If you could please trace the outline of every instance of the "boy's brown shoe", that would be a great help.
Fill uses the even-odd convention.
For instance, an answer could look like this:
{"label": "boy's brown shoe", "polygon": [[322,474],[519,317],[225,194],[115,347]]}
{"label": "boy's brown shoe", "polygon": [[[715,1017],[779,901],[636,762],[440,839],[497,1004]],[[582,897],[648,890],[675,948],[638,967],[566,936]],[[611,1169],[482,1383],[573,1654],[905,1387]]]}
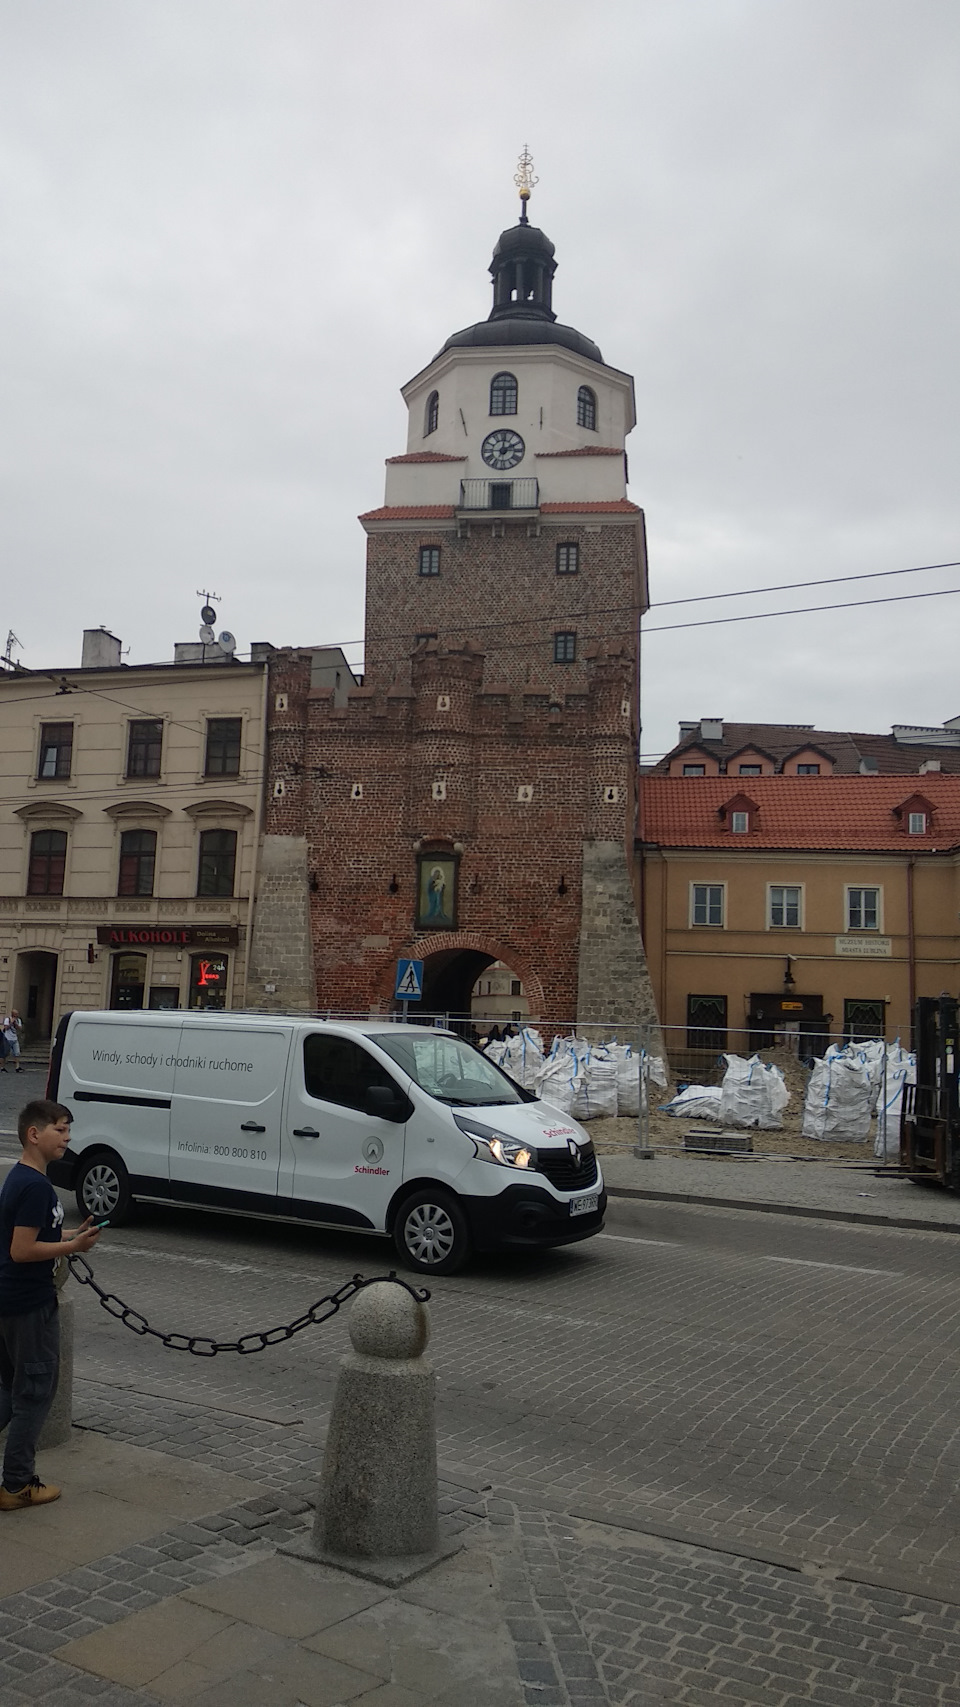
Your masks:
{"label": "boy's brown shoe", "polygon": [[39,1478],[35,1478],[19,1491],[13,1492],[0,1485],[0,1511],[13,1511],[52,1502],[61,1497],[61,1488],[43,1484]]}

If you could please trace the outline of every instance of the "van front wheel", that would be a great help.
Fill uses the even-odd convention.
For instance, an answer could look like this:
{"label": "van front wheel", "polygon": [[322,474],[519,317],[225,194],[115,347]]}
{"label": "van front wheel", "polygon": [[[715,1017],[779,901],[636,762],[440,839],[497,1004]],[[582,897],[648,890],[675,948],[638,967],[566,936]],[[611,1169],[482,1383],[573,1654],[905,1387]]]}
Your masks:
{"label": "van front wheel", "polygon": [[394,1222],[393,1239],[398,1253],[407,1266],[421,1273],[434,1274],[449,1274],[461,1269],[469,1254],[470,1240],[467,1222],[462,1210],[452,1196],[437,1190],[422,1190],[412,1194],[400,1205]]}
{"label": "van front wheel", "polygon": [[111,1226],[119,1225],[129,1218],[132,1199],[129,1174],[121,1160],[109,1151],[91,1155],[81,1163],[76,1185],[76,1200],[82,1217],[94,1216],[98,1220],[109,1219]]}

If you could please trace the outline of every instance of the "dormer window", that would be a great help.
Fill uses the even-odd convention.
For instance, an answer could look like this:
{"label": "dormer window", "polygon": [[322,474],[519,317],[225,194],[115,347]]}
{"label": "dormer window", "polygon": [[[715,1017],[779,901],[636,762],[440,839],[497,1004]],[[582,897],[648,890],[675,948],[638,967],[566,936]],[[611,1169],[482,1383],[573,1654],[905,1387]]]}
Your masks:
{"label": "dormer window", "polygon": [[518,389],[516,377],[510,373],[502,372],[494,376],[490,388],[490,416],[517,415]]}
{"label": "dormer window", "polygon": [[596,432],[596,422],[597,412],[596,395],[589,386],[581,386],[578,391],[577,404],[577,426]]}
{"label": "dormer window", "polygon": [[739,793],[724,803],[718,810],[718,815],[722,821],[726,823],[730,833],[736,835],[746,835],[756,828],[756,820],[759,809],[757,803],[744,793]]}
{"label": "dormer window", "polygon": [[894,816],[899,820],[901,831],[911,836],[925,836],[931,831],[935,810],[934,804],[920,793],[916,793],[893,808]]}
{"label": "dormer window", "polygon": [[439,393],[435,390],[429,396],[426,403],[425,412],[424,437],[428,436],[437,430],[439,415]]}
{"label": "dormer window", "polygon": [[908,833],[911,835],[922,835],[926,834],[927,828],[927,816],[925,812],[919,811],[911,811],[908,816]]}

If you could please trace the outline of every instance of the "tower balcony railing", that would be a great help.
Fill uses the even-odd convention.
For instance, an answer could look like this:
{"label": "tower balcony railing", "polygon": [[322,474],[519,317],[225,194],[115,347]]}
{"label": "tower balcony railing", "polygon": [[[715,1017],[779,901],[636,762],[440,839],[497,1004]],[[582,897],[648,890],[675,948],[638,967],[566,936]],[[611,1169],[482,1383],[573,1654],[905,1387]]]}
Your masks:
{"label": "tower balcony railing", "polygon": [[526,477],[509,480],[474,478],[461,480],[460,510],[472,512],[507,511],[536,511],[539,506],[539,483],[536,477]]}

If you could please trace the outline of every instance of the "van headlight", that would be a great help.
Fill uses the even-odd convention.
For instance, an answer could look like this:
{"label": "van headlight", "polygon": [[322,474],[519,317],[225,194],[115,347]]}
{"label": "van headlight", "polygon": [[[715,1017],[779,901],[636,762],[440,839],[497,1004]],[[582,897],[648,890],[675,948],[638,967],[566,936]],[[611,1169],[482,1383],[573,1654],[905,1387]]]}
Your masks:
{"label": "van headlight", "polygon": [[478,1159],[505,1167],[527,1170],[537,1169],[537,1153],[532,1147],[464,1116],[455,1114],[454,1119],[459,1128],[472,1139]]}

